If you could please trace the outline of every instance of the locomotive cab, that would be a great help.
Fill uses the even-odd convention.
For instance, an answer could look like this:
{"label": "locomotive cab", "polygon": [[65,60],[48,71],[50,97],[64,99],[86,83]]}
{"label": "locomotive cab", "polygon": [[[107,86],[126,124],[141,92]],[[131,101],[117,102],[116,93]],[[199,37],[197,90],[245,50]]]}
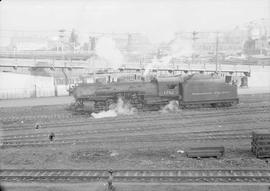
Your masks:
{"label": "locomotive cab", "polygon": [[158,79],[158,96],[163,97],[167,97],[174,98],[178,100],[178,98],[180,94],[180,79],[175,77],[176,78],[172,78],[168,79],[169,78],[163,79]]}

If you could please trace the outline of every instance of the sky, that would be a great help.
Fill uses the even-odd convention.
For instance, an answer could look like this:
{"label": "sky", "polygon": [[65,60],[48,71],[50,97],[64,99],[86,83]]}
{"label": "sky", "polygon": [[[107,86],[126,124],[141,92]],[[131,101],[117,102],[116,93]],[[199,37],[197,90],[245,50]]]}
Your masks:
{"label": "sky", "polygon": [[61,29],[71,30],[74,27],[79,33],[87,34],[90,32],[115,33],[138,32],[146,34],[152,41],[165,41],[171,38],[176,31],[214,31],[227,30],[233,28],[238,25],[242,25],[251,21],[270,17],[270,0],[136,0],[45,0],[2,0],[0,4],[0,39],[6,38],[8,34],[14,31],[25,31],[25,33],[33,31],[37,31],[41,34],[50,31],[57,31]]}

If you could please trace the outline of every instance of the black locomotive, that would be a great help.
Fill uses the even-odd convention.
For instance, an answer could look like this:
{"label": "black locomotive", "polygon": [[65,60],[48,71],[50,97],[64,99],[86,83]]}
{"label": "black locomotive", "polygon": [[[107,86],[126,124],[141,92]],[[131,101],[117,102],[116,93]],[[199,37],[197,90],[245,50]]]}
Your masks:
{"label": "black locomotive", "polygon": [[215,107],[220,106],[230,106],[238,103],[239,100],[236,86],[226,83],[220,78],[215,75],[193,74],[185,77],[178,77],[156,78],[148,82],[144,81],[138,82],[117,82],[105,84],[100,83],[86,84],[81,84],[73,88],[72,93],[76,101],[75,106],[76,111],[97,112],[109,109],[111,104],[116,103],[119,98],[121,98],[129,103],[135,108],[144,110],[145,109],[157,110],[164,106],[173,100],[178,101],[180,107],[185,107],[203,105],[210,105]]}

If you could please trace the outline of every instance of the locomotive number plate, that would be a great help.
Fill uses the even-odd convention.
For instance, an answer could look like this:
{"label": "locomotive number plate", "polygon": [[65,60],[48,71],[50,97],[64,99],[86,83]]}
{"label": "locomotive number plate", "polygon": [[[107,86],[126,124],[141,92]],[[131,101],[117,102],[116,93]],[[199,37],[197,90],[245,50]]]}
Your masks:
{"label": "locomotive number plate", "polygon": [[175,91],[173,90],[165,90],[164,93],[164,95],[174,95],[175,93]]}

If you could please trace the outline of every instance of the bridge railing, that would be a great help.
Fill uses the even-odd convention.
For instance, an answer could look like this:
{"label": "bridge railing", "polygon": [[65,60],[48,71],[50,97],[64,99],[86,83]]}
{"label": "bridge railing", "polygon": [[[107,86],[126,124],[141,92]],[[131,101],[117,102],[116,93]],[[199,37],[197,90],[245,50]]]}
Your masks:
{"label": "bridge railing", "polygon": [[77,52],[67,51],[63,52],[51,51],[0,51],[0,58],[21,58],[34,59],[38,58],[57,59],[79,59],[84,60],[89,58],[95,53],[91,52],[83,51]]}

